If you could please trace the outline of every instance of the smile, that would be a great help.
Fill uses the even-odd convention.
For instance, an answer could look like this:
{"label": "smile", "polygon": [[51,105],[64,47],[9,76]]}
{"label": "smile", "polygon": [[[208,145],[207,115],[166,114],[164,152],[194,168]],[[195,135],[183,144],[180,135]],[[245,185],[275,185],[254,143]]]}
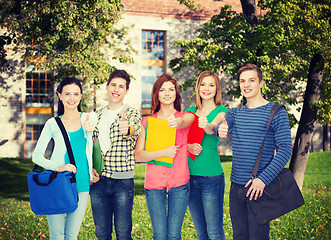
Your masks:
{"label": "smile", "polygon": [[71,103],[67,102],[68,105],[75,105],[76,103],[77,102]]}

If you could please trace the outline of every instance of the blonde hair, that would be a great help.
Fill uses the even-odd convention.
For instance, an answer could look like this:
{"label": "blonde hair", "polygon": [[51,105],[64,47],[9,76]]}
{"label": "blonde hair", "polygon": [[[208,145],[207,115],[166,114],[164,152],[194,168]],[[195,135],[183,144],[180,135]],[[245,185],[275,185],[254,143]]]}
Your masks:
{"label": "blonde hair", "polygon": [[221,86],[220,80],[217,74],[211,71],[207,71],[209,70],[202,72],[199,76],[196,83],[195,89],[195,93],[196,105],[198,109],[202,109],[202,100],[199,94],[199,90],[202,80],[206,77],[210,76],[214,78],[216,86],[216,93],[214,97],[214,101],[216,105],[222,105],[222,101]]}

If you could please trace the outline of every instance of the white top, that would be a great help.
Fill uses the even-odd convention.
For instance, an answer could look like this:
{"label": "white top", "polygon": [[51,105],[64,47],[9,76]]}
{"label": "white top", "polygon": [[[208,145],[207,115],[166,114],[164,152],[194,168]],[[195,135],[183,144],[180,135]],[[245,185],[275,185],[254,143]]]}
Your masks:
{"label": "white top", "polygon": [[101,117],[98,125],[99,131],[99,136],[98,136],[101,150],[103,155],[109,150],[111,146],[110,131],[110,127],[114,121],[117,115],[119,114],[122,109],[124,105],[123,106],[115,110],[109,110],[107,107],[103,113]]}

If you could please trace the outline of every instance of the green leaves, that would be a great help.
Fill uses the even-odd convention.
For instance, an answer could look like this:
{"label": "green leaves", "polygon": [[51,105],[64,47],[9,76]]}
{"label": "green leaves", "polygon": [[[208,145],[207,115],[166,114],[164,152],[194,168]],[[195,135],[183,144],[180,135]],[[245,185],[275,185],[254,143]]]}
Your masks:
{"label": "green leaves", "polygon": [[[218,15],[213,16],[211,20],[205,23],[203,27],[197,31],[198,37],[190,41],[180,40],[176,44],[184,50],[184,54],[179,58],[171,60],[170,66],[175,72],[179,72],[182,68],[192,66],[197,74],[205,70],[210,70],[220,73],[226,73],[231,75],[233,79],[233,85],[229,87],[228,92],[236,97],[241,97],[236,80],[236,72],[245,63],[255,63],[260,66],[263,71],[265,84],[263,92],[268,100],[294,105],[302,100],[303,93],[302,88],[307,80],[309,64],[314,53],[322,53],[325,59],[326,67],[324,73],[324,79],[330,79],[331,41],[330,25],[331,7],[328,1],[284,0],[266,0],[258,2],[263,14],[258,17],[258,24],[253,27],[248,24],[245,16],[232,11],[230,6],[224,6]],[[322,95],[320,107],[326,109],[330,109],[329,105],[331,96]],[[322,114],[324,121],[331,121],[330,115]],[[290,117],[292,127],[297,121],[294,117]],[[190,86],[191,84],[186,83],[182,86]]]}
{"label": "green leaves", "polygon": [[[114,26],[119,19],[122,6],[120,0],[91,0],[85,1],[81,0],[75,1],[64,0],[60,1],[52,0],[30,0],[28,1],[9,1],[12,8],[0,10],[2,16],[0,20],[1,25],[7,27],[7,29],[19,33],[21,42],[28,46],[26,55],[31,58],[36,59],[44,57],[46,61],[36,63],[39,69],[54,69],[56,74],[55,79],[57,80],[67,76],[77,76],[84,80],[98,84],[105,82],[114,67],[107,63],[104,48],[118,53],[112,58],[120,62],[133,62],[130,56],[134,51],[129,42],[125,42],[127,47],[118,52],[119,47],[118,42],[110,42],[109,39],[114,39],[116,35],[123,39],[128,29],[116,29]],[[13,9],[19,9],[14,15]]]}

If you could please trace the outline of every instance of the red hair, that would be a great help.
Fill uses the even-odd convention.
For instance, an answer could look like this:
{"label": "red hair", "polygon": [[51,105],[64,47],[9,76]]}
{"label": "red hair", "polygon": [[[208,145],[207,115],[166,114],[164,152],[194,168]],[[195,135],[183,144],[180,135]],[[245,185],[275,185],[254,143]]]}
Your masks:
{"label": "red hair", "polygon": [[173,104],[174,104],[174,108],[178,111],[181,111],[181,98],[176,80],[171,76],[167,74],[161,74],[163,75],[159,76],[155,83],[154,83],[152,91],[151,104],[151,112],[152,114],[158,112],[160,109],[159,92],[163,84],[168,81],[174,84],[176,92],[176,98]]}

